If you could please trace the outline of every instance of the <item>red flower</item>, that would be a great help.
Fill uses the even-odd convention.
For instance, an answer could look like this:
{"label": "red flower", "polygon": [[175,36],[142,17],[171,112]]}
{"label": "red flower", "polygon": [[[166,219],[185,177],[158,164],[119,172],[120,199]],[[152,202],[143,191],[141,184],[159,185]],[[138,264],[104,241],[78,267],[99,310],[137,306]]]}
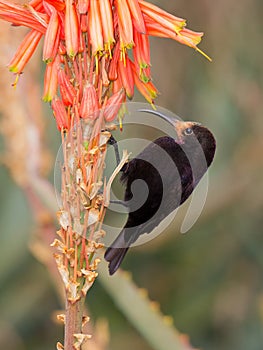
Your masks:
{"label": "red flower", "polygon": [[15,55],[11,61],[8,66],[11,72],[13,72],[19,74],[23,71],[25,66],[33,54],[43,34],[35,30],[31,30],[26,36],[21,43],[17,50]]}
{"label": "red flower", "polygon": [[81,118],[86,119],[86,118],[90,119],[94,119],[98,117],[99,105],[99,103],[97,93],[95,88],[93,84],[87,83],[84,88],[83,95],[81,102],[80,109],[80,114]]}
{"label": "red flower", "polygon": [[[27,5],[21,6],[4,0],[0,0],[0,18],[10,22],[17,26],[22,25],[31,29],[22,42],[9,65],[10,70],[19,75],[34,52],[43,34],[44,37],[43,60],[47,63],[45,75],[43,100],[48,101],[55,99],[54,109],[62,103],[70,109],[67,118],[77,114],[84,118],[96,118],[94,111],[104,104],[104,98],[108,99],[106,106],[105,118],[111,121],[118,108],[109,108],[114,101],[118,105],[124,101],[126,97],[132,99],[135,85],[149,103],[153,104],[158,92],[151,80],[149,35],[168,37],[193,48],[209,59],[197,46],[201,40],[203,33],[195,32],[185,28],[186,23],[185,19],[179,18],[146,1],[140,0],[44,0],[31,0]],[[65,119],[64,113],[56,113],[56,118],[61,128],[69,127],[70,122],[60,121]],[[59,90],[62,100],[57,98]],[[129,50],[133,51],[130,56]]]}

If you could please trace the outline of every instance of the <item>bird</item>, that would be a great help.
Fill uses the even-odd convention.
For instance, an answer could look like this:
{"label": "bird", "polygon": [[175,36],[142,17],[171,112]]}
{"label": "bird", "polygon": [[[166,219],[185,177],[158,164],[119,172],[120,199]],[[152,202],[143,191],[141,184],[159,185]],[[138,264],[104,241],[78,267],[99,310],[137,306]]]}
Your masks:
{"label": "bird", "polygon": [[[149,234],[171,213],[187,200],[211,164],[214,158],[216,147],[216,141],[214,136],[210,130],[199,123],[190,121],[183,121],[172,118],[157,110],[140,109],[140,112],[152,113],[167,121],[174,129],[175,133],[175,137],[167,136],[162,136],[158,138],[145,147],[137,156],[129,161],[123,166],[120,180],[125,187],[124,196],[124,204],[128,210],[128,217],[125,225],[117,237],[113,242],[106,250],[104,256],[105,260],[109,263],[109,274],[112,275],[118,270],[130,246],[143,234]],[[116,153],[116,143],[114,148]]]}

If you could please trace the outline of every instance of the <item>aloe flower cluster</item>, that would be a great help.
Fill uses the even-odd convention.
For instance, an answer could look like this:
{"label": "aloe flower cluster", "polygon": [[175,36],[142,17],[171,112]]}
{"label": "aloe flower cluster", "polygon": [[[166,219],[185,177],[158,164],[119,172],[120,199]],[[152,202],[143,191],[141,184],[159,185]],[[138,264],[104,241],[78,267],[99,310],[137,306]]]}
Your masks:
{"label": "aloe flower cluster", "polygon": [[[55,259],[66,290],[66,315],[59,318],[65,322],[64,350],[79,349],[90,336],[83,334],[82,326],[88,319],[82,316],[85,297],[97,276],[97,266],[99,261],[95,253],[102,247],[101,238],[104,234],[102,226],[106,208],[109,202],[109,189],[114,177],[128,158],[126,153],[107,184],[103,174],[107,145],[111,129],[116,126],[110,124],[116,117],[121,122],[123,111],[122,107],[127,98],[132,100],[135,86],[152,106],[158,92],[152,81],[151,74],[149,36],[165,37],[173,39],[198,51],[208,58],[197,46],[203,34],[186,29],[186,21],[171,14],[148,2],[140,0],[32,0],[23,5],[0,0],[0,18],[11,23],[15,26],[24,26],[29,29],[9,65],[10,71],[16,74],[16,84],[27,63],[32,56],[43,37],[43,51],[42,55],[45,66],[43,101],[50,102],[57,126],[61,132],[64,163],[61,166],[61,201],[58,217],[60,225],[57,238],[52,245],[56,248]],[[62,349],[62,344],[58,343],[57,348]]]}
{"label": "aloe flower cluster", "polygon": [[158,92],[151,79],[149,36],[168,37],[193,48],[201,52],[197,46],[201,39],[203,33],[192,31],[186,28],[186,21],[171,14],[148,2],[141,0],[52,0],[32,0],[22,6],[6,1],[0,1],[0,18],[10,22],[17,26],[22,25],[28,27],[30,30],[17,50],[16,54],[9,64],[9,69],[19,76],[38,45],[43,35],[44,40],[43,51],[43,59],[46,63],[43,100],[51,101],[58,128],[66,130],[70,128],[74,122],[80,118],[94,119],[99,116],[96,112],[102,107],[108,107],[115,106],[115,108],[105,108],[105,121],[112,121],[115,117],[119,106],[128,98],[132,100],[135,85],[148,102],[152,103],[156,97]]}

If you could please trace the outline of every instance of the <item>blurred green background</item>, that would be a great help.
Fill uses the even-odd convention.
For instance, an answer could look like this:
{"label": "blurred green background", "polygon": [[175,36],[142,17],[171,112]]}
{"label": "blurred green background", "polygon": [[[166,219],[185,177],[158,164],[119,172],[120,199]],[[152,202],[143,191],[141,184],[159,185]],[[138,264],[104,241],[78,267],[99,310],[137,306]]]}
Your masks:
{"label": "blurred green background", "polygon": [[[185,236],[178,233],[180,223],[174,222],[161,236],[145,245],[131,250],[122,267],[131,271],[138,286],[148,289],[150,298],[159,302],[162,312],[172,316],[179,331],[188,334],[194,347],[208,350],[259,350],[263,348],[263,214],[263,162],[262,157],[263,141],[263,77],[262,22],[263,4],[261,0],[223,0],[219,1],[199,0],[153,1],[170,12],[187,19],[189,29],[206,32],[200,48],[213,58],[212,64],[191,49],[166,39],[152,39],[152,76],[161,94],[155,103],[170,110],[186,119],[200,121],[213,130],[217,140],[217,152],[215,161],[209,172],[209,193],[202,215],[192,229]],[[57,340],[62,340],[62,327],[53,324],[51,317],[53,311],[61,307],[51,280],[46,270],[28,251],[28,242],[34,231],[34,225],[23,193],[14,183],[3,165],[0,169],[0,317],[0,349],[23,350],[54,348]],[[93,320],[108,317],[111,337],[109,349],[146,350],[152,349],[115,306],[98,279],[88,297],[88,306]],[[58,135],[50,133],[49,139],[54,155],[58,146]],[[54,126],[53,119],[49,117],[50,131]],[[138,95],[137,100],[143,101]]]}

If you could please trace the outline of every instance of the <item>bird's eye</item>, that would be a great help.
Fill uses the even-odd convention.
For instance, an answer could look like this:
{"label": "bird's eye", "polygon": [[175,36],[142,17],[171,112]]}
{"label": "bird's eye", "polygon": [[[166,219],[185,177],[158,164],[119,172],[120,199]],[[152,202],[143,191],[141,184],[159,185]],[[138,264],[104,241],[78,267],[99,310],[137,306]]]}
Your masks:
{"label": "bird's eye", "polygon": [[187,136],[192,134],[193,132],[192,128],[189,127],[184,130],[184,134]]}

